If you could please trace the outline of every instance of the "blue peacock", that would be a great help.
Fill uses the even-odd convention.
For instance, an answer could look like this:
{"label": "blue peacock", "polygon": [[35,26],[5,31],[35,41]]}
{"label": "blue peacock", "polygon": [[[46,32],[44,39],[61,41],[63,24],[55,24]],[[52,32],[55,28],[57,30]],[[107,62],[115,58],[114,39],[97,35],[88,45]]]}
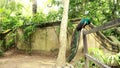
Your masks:
{"label": "blue peacock", "polygon": [[71,51],[69,56],[68,57],[67,61],[69,62],[73,61],[72,60],[75,56],[77,52],[79,44],[80,35],[81,29],[85,27],[85,26],[90,24],[90,19],[86,18],[82,18],[84,19],[81,19],[80,23],[78,24],[74,31],[73,36],[72,34],[71,47]]}

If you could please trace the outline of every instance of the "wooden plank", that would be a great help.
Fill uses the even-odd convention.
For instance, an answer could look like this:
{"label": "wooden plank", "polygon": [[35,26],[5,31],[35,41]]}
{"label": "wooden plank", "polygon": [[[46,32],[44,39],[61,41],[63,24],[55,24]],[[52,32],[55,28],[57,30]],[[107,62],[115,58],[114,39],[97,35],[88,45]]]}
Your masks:
{"label": "wooden plank", "polygon": [[[87,39],[86,34],[84,34],[84,29],[83,31],[83,40],[84,50],[84,54],[88,53],[88,52]],[[85,68],[89,68],[89,61],[85,55]]]}
{"label": "wooden plank", "polygon": [[[119,52],[119,47],[118,46],[120,46],[120,45],[117,44],[117,43],[115,43],[108,39],[108,38],[103,35],[101,32],[96,32],[95,36],[98,36],[99,39],[100,41],[103,42],[104,45],[101,45],[108,50],[113,52]],[[94,28],[94,25],[92,24],[89,25],[90,28]],[[112,48],[112,49],[110,48],[109,47],[114,47],[115,49]],[[109,45],[106,45],[106,43],[105,42],[107,42]],[[109,46],[110,44],[111,46]],[[105,45],[105,46],[104,45]],[[109,47],[108,47],[109,46]]]}
{"label": "wooden plank", "polygon": [[119,18],[117,19],[116,19],[107,23],[104,24],[100,26],[94,28],[88,31],[83,32],[86,34],[88,34],[93,33],[98,31],[110,28],[120,25],[120,18]]}
{"label": "wooden plank", "polygon": [[88,58],[88,59],[92,61],[96,64],[100,66],[102,68],[112,68],[102,63],[96,59],[91,56],[87,54],[84,55]]}

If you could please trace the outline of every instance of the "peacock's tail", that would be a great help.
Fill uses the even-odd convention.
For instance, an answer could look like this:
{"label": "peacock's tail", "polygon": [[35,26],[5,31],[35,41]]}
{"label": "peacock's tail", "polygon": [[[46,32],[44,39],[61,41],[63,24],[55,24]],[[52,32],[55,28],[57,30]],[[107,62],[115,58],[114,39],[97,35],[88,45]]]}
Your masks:
{"label": "peacock's tail", "polygon": [[78,31],[76,26],[76,30],[75,28],[74,32],[72,36],[71,47],[71,51],[69,56],[68,57],[67,61],[70,62],[71,62],[71,61],[75,56],[77,52],[79,44],[80,34],[81,30]]}

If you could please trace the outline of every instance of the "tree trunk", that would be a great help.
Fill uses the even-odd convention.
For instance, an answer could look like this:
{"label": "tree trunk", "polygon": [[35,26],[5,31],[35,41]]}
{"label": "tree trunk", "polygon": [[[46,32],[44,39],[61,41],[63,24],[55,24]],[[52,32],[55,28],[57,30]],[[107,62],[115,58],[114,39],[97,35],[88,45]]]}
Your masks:
{"label": "tree trunk", "polygon": [[63,6],[64,6],[62,18],[60,29],[60,37],[59,35],[60,39],[59,37],[60,41],[60,46],[57,60],[57,65],[60,66],[65,66],[66,62],[66,52],[67,38],[67,27],[68,15],[69,1],[70,0],[62,0],[63,2]]}
{"label": "tree trunk", "polygon": [[32,4],[32,9],[33,15],[36,14],[37,10],[37,0],[32,0],[33,6]]}

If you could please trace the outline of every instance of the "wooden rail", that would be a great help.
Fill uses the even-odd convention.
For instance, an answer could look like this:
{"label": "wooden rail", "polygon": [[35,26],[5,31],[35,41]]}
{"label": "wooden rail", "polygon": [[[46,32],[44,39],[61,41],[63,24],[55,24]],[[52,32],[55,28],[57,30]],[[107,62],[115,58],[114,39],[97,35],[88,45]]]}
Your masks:
{"label": "wooden rail", "polygon": [[84,48],[85,62],[85,68],[89,68],[89,60],[93,61],[93,62],[102,68],[110,68],[110,67],[102,63],[93,57],[88,54],[88,50],[87,39],[87,34],[98,32],[98,31],[103,30],[114,27],[120,25],[120,18],[119,18],[115,20],[114,20],[100,26],[99,26],[87,31],[85,30],[83,30],[83,42]]}
{"label": "wooden rail", "polygon": [[94,63],[98,65],[102,68],[110,68],[110,67],[102,63],[98,60],[88,54],[85,54],[86,57],[90,60],[94,62],[96,62]]}
{"label": "wooden rail", "polygon": [[117,19],[112,21],[111,21],[100,26],[94,28],[88,31],[85,31],[84,34],[88,34],[93,33],[98,31],[103,30],[114,27],[120,25],[120,18]]}

